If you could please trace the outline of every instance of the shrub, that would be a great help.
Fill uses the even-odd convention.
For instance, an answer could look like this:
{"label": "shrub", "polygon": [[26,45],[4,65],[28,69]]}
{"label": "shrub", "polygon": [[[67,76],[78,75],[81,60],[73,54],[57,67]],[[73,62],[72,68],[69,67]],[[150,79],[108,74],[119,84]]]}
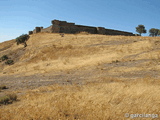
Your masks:
{"label": "shrub", "polygon": [[1,97],[0,98],[0,104],[7,104],[12,103],[12,102],[17,100],[17,95],[13,93],[12,94],[8,94]]}
{"label": "shrub", "polygon": [[8,88],[4,85],[0,85],[0,90],[2,89],[6,89]]}
{"label": "shrub", "polygon": [[16,38],[17,45],[21,44],[25,44],[24,45],[25,48],[27,46],[26,42],[29,38],[29,35],[27,34],[22,34],[22,35]]}
{"label": "shrub", "polygon": [[12,60],[7,60],[5,63],[5,64],[10,65],[14,64],[14,61]]}
{"label": "shrub", "polygon": [[7,55],[3,55],[0,59],[0,62],[7,60],[5,63],[5,64],[10,65],[14,64],[14,61],[10,59],[9,58]]}
{"label": "shrub", "polygon": [[17,95],[13,93],[11,94],[7,94],[7,96],[8,96],[10,100],[15,101],[17,100]]}
{"label": "shrub", "polygon": [[4,61],[8,59],[8,56],[7,55],[3,55],[1,58],[2,61]]}
{"label": "shrub", "polygon": [[7,96],[3,96],[1,97],[0,98],[0,104],[8,104],[10,100],[11,99]]}

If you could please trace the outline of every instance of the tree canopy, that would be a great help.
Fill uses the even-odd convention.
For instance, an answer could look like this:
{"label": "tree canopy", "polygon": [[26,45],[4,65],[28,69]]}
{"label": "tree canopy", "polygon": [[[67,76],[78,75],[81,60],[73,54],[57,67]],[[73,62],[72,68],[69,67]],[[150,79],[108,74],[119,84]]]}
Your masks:
{"label": "tree canopy", "polygon": [[152,28],[149,30],[150,35],[149,33],[149,35],[154,37],[155,36],[156,36],[160,33],[159,30],[160,29]]}
{"label": "tree canopy", "polygon": [[144,25],[138,25],[136,28],[136,33],[137,31],[140,35],[140,37],[142,33],[146,33],[148,31],[146,30]]}
{"label": "tree canopy", "polygon": [[22,35],[16,38],[17,45],[21,44],[25,44],[24,45],[25,48],[27,46],[26,42],[29,38],[29,35],[27,34],[22,34]]}

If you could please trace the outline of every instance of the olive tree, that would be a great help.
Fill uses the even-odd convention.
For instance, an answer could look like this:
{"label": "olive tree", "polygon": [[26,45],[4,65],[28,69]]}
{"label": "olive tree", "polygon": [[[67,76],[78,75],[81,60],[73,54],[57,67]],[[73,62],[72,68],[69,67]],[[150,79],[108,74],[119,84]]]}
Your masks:
{"label": "olive tree", "polygon": [[158,36],[159,32],[159,29],[153,28],[152,27],[149,31],[150,34],[149,35],[153,37],[156,36]]}
{"label": "olive tree", "polygon": [[22,35],[16,38],[17,45],[22,44],[24,44],[24,47],[27,47],[26,41],[29,39],[29,35],[27,34],[22,34]]}
{"label": "olive tree", "polygon": [[137,31],[140,35],[140,37],[142,33],[146,33],[148,31],[146,30],[144,25],[138,25],[136,28],[136,33]]}

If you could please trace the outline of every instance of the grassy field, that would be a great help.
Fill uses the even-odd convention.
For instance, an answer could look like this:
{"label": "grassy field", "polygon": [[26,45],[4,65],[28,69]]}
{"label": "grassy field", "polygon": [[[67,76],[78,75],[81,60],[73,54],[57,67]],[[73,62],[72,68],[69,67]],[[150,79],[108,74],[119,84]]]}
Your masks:
{"label": "grassy field", "polygon": [[[159,76],[160,68],[160,37],[121,36],[90,35],[84,34],[65,34],[63,38],[59,34],[43,33],[39,33],[30,36],[30,38],[27,42],[27,47],[25,48],[21,45],[17,46],[14,40],[3,43],[0,43],[0,56],[5,55],[6,54],[14,60],[14,64],[9,66],[4,64],[2,61],[0,64],[0,81],[7,85],[9,89],[0,92],[6,94],[10,92],[15,92],[18,96],[18,100],[12,104],[0,106],[0,119],[3,120],[124,120],[133,118],[137,120],[149,120],[153,118],[158,120],[158,114],[160,117],[160,74]],[[45,86],[43,84],[39,87],[33,89],[25,88],[19,89],[15,87],[27,84],[27,81],[22,81],[25,77],[37,75],[38,74],[43,76],[39,82],[44,82],[48,81],[61,80],[61,84],[58,82]],[[8,77],[13,77],[12,80],[2,80],[2,78],[6,78]],[[143,118],[138,117],[134,114],[143,114]],[[150,114],[148,119],[144,115],[146,114]],[[22,80],[16,81],[20,76]],[[13,80],[17,85],[13,86]],[[34,81],[34,78],[29,80]]]}
{"label": "grassy field", "polygon": [[[104,79],[102,83],[90,83],[86,85],[82,86],[72,85],[62,85],[64,86],[57,85],[53,85],[46,87],[41,87],[37,89],[27,92],[25,96],[18,98],[21,100],[11,105],[3,106],[0,108],[0,112],[1,120],[32,120],[30,119],[39,120],[72,120],[76,119],[85,120],[125,120],[125,113],[133,114],[159,114],[160,102],[160,92],[159,85],[155,84],[155,81],[151,81],[146,79],[140,80],[136,80],[132,82],[113,82],[109,83],[104,81]],[[156,118],[156,115],[155,115],[147,119]],[[137,119],[142,119],[141,117]],[[143,118],[145,120],[148,118]]]}

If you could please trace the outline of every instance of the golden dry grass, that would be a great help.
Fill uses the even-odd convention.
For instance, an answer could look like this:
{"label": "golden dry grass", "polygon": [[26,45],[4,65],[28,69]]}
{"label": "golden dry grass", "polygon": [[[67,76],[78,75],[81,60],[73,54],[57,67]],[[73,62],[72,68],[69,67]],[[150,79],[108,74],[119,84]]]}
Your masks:
{"label": "golden dry grass", "polygon": [[[159,48],[160,42],[160,37],[120,36],[88,35],[86,34],[65,34],[63,38],[58,34],[42,33],[31,35],[29,40],[27,42],[28,46],[24,49],[21,45],[17,46],[15,43],[4,50],[1,44],[0,45],[4,51],[0,51],[0,55],[7,54],[11,55],[16,62],[11,66],[5,66],[0,63],[0,76],[6,76],[10,75],[21,76],[26,76],[33,75],[37,73],[45,74],[60,71],[65,72],[81,70],[85,70],[89,72],[93,67],[96,67],[97,74],[93,74],[87,78],[87,84],[83,85],[72,84],[70,85],[57,85],[59,84],[38,88],[33,90],[29,90],[23,95],[19,97],[19,101],[11,105],[3,106],[0,107],[0,119],[3,120],[71,120],[75,119],[84,120],[121,120],[132,119],[124,117],[125,113],[134,114],[160,114],[160,86],[159,77],[151,76],[142,73],[145,72],[160,72],[160,52]],[[141,79],[137,76],[126,78],[120,77],[123,74],[132,74],[136,72],[141,73]],[[135,118],[138,120],[144,120],[152,118]],[[104,76],[109,75],[117,75],[118,77],[114,77]],[[114,64],[114,66],[109,67],[109,64]],[[131,64],[126,65],[127,61]],[[107,67],[103,66],[107,63]],[[123,64],[121,66],[117,63]]]}
{"label": "golden dry grass", "polygon": [[[110,79],[103,79],[103,83],[89,83],[83,86],[71,85],[63,85],[65,86],[58,85],[54,85],[46,87],[42,87],[31,91],[28,91],[26,95],[21,97],[19,102],[12,104],[14,105],[3,106],[0,110],[0,116],[1,120],[32,120],[30,119],[37,120],[72,120],[76,119],[83,120],[124,120],[129,119],[124,117],[125,113],[134,114],[160,114],[159,110],[160,108],[160,92],[159,85],[153,83],[156,81],[149,80],[146,78],[141,80],[136,80],[132,82],[121,82],[123,81],[115,82],[106,82]],[[141,120],[152,119],[150,118],[135,118]]]}
{"label": "golden dry grass", "polygon": [[[79,69],[86,66],[94,66],[98,64],[108,63],[117,60],[121,61],[136,60],[145,59],[149,57],[149,59],[159,59],[160,57],[159,55],[160,51],[159,49],[153,50],[155,47],[159,46],[160,40],[157,36],[157,38],[133,36],[130,37],[126,36],[111,36],[95,35],[75,34],[77,35],[69,34],[65,34],[65,37],[62,37],[58,34],[41,33],[35,34],[30,36],[30,38],[27,43],[28,45],[25,50],[22,45],[17,46],[15,42],[7,51],[1,51],[0,55],[7,54],[11,54],[17,62],[12,66],[7,66],[2,69],[7,73],[4,75],[18,74],[27,75],[38,73],[46,73],[52,71],[58,71],[75,69],[75,68]],[[46,68],[47,64],[51,64]],[[5,74],[0,73],[1,76]],[[132,58],[128,56],[133,56]],[[124,58],[127,56],[128,58]]]}

